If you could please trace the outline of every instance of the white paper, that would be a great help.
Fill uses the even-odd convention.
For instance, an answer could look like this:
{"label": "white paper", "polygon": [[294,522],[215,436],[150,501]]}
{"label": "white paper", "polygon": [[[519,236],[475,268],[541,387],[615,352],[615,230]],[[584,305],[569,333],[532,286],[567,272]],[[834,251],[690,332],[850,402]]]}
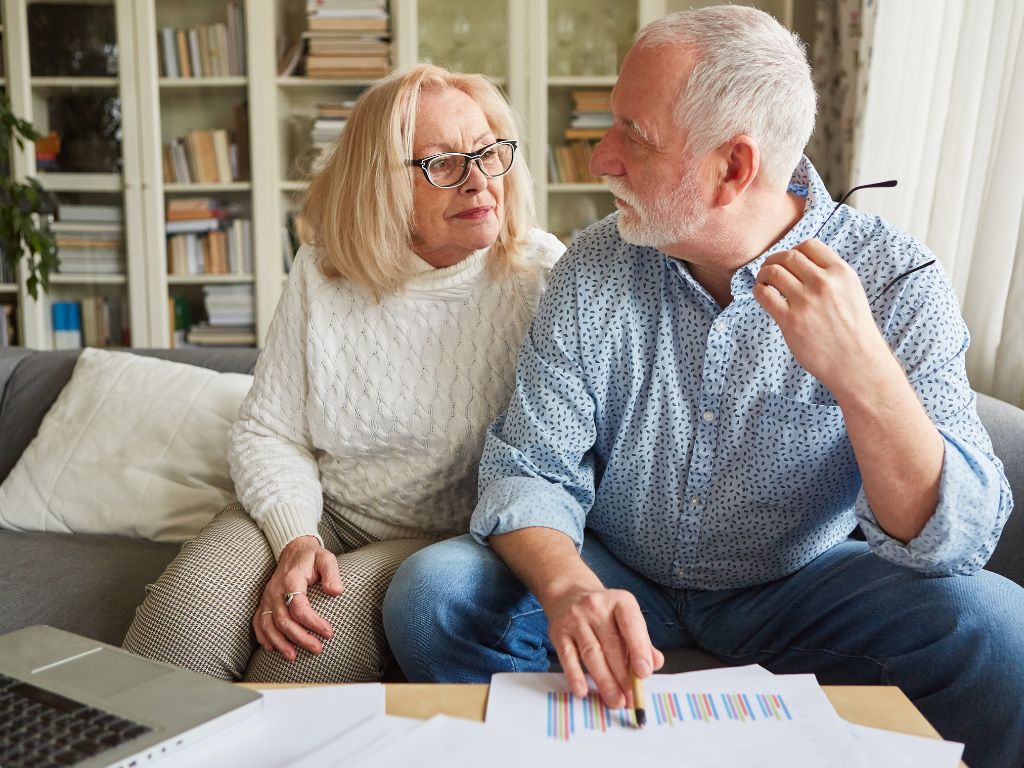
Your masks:
{"label": "white paper", "polygon": [[964,745],[960,743],[911,735],[847,723],[848,729],[853,736],[858,747],[871,768],[957,768],[962,756]]}
{"label": "white paper", "polygon": [[345,768],[453,768],[530,768],[556,765],[560,768],[621,768],[625,765],[642,765],[646,768],[668,768],[673,764],[654,758],[624,760],[620,753],[580,744],[567,744],[513,730],[457,718],[439,715],[371,753],[365,753],[351,763],[344,763]]}
{"label": "white paper", "polygon": [[492,675],[487,712],[487,725],[498,725],[543,738],[671,761],[678,765],[707,767],[735,764],[750,768],[785,765],[789,768],[867,768],[844,721],[838,716],[813,675],[772,675],[759,668],[709,670],[675,675],[655,675],[644,679],[647,725],[643,730],[633,727],[630,710],[610,710],[604,707],[591,680],[591,693],[583,700],[571,696],[563,674],[507,673]]}
{"label": "white paper", "polygon": [[160,768],[224,768],[228,766],[243,766],[247,768],[284,768],[369,717],[385,714],[385,691],[381,683],[263,690],[264,706],[259,713],[221,732],[214,734],[160,760]]}
{"label": "white paper", "polygon": [[310,753],[303,758],[291,764],[290,768],[339,768],[350,765],[354,761],[385,746],[425,723],[421,720],[396,716],[378,715],[364,721]]}

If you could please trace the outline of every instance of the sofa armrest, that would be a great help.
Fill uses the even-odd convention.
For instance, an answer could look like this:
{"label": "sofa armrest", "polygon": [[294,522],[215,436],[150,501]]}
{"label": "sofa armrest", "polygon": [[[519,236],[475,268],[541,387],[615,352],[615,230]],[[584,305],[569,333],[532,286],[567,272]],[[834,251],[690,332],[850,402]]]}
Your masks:
{"label": "sofa armrest", "polygon": [[985,569],[1004,576],[1024,587],[1024,410],[983,394],[978,394],[978,413],[993,442],[994,452],[1004,464],[1004,471],[1012,490],[1016,506],[1005,525],[999,542]]}

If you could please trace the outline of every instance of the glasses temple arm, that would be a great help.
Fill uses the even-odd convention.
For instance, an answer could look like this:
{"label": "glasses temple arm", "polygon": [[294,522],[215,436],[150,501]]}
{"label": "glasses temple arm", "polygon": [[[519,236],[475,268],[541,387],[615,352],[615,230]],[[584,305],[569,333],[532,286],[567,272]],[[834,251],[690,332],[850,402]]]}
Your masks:
{"label": "glasses temple arm", "polygon": [[897,180],[888,180],[888,181],[866,184],[855,187],[847,192],[836,205],[833,210],[821,225],[812,237],[812,239],[817,238],[821,231],[838,209],[853,193],[860,190],[870,188],[889,188],[897,186]]}

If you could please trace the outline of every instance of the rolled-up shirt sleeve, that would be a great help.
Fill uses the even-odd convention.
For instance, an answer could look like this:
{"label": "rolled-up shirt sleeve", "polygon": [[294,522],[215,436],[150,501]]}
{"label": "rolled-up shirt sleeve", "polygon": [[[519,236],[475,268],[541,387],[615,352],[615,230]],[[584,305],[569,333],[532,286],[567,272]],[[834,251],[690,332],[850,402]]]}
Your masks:
{"label": "rolled-up shirt sleeve", "polygon": [[522,345],[517,361],[516,388],[509,407],[489,428],[480,465],[479,500],[471,521],[471,532],[476,541],[487,546],[489,536],[531,527],[545,527],[564,532],[581,549],[586,517],[594,503],[595,483],[593,448],[595,440],[595,404],[586,384],[577,323],[576,260],[573,249],[552,270],[550,283]]}
{"label": "rolled-up shirt sleeve", "polygon": [[967,379],[966,362],[969,334],[961,318],[953,290],[941,269],[928,269],[906,289],[885,334],[893,351],[903,364],[914,389],[944,441],[944,453],[938,507],[919,535],[905,544],[887,535],[876,521],[862,487],[854,510],[869,545],[878,556],[931,576],[970,575],[983,567],[993,552],[1014,503],[1000,460],[994,455],[990,439],[977,414],[976,397]]}

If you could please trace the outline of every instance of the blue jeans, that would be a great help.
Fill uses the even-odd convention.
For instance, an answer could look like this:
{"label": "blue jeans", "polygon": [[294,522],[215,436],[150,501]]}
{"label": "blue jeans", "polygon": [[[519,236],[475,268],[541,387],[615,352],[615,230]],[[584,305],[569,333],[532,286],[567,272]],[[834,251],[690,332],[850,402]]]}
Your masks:
{"label": "blue jeans", "polygon": [[[825,685],[877,684],[898,686],[945,738],[966,743],[964,761],[972,768],[1020,768],[1024,759],[1024,588],[985,570],[972,577],[927,578],[875,556],[863,542],[846,541],[786,578],[753,587],[713,591],[667,589],[636,573],[613,557],[589,530],[581,556],[607,587],[627,590],[636,595],[654,645],[662,650],[697,647],[728,665],[760,664],[775,673],[813,673]],[[547,635],[547,620],[539,603],[497,555],[467,535],[436,544],[415,553],[396,572],[383,606],[386,635],[402,669],[411,682],[481,683],[498,671],[547,671],[552,648]]]}

